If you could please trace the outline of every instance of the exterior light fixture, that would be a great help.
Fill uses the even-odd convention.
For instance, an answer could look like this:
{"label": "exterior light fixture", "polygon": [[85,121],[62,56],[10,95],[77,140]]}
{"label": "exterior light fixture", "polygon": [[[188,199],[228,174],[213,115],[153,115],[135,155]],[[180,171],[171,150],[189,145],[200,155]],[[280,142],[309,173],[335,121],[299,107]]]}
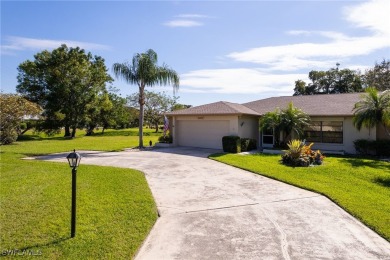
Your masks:
{"label": "exterior light fixture", "polygon": [[79,165],[81,160],[81,156],[80,154],[75,152],[75,149],[74,152],[70,153],[67,157],[68,162],[70,167],[74,169],[76,169]]}
{"label": "exterior light fixture", "polygon": [[81,155],[74,150],[75,151],[71,153],[66,157],[68,161],[69,165],[72,169],[72,198],[71,217],[71,238],[75,237],[76,229],[76,187],[77,167],[79,166],[81,159]]}

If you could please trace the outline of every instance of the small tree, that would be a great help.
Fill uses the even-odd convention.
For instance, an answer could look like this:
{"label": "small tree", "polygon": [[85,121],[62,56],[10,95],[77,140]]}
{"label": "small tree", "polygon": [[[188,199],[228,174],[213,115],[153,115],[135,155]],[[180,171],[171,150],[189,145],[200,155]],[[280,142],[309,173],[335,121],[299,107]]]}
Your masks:
{"label": "small tree", "polygon": [[362,127],[370,128],[375,126],[379,124],[383,126],[387,134],[390,136],[390,132],[388,128],[390,127],[390,90],[385,91],[380,95],[375,88],[370,87],[366,89],[367,95],[362,95],[361,100],[355,104],[354,111],[354,115],[353,122],[356,128],[360,131]]}
{"label": "small tree", "polygon": [[28,116],[32,117],[37,116],[42,112],[41,108],[36,104],[31,102],[20,96],[15,94],[0,94],[0,121],[1,123],[0,128],[1,144],[10,144],[16,140],[19,132],[21,132],[19,128],[24,117]]}
{"label": "small tree", "polygon": [[304,129],[308,126],[310,121],[310,117],[304,112],[300,109],[295,107],[294,106],[292,102],[290,102],[287,108],[282,110],[281,112],[280,119],[280,130],[282,130],[284,134],[284,140],[291,138],[291,134],[294,133],[296,134],[298,138],[302,137],[304,133]]}
{"label": "small tree", "polygon": [[[177,97],[169,97],[166,93],[162,92],[157,93],[155,92],[150,92],[145,90],[144,97],[145,95],[144,117],[146,122],[150,123],[150,125],[154,125],[157,134],[158,130],[158,125],[163,122],[163,117],[166,112],[172,111],[172,109],[176,103]],[[139,93],[135,93],[127,97],[129,105],[133,107],[139,108]]]}
{"label": "small tree", "polygon": [[180,110],[190,108],[193,106],[191,105],[182,104],[178,103],[175,103],[173,107],[172,106],[172,111]]}
{"label": "small tree", "polygon": [[364,75],[364,80],[366,85],[368,86],[375,87],[378,91],[382,91],[389,90],[390,88],[390,60],[385,60],[385,59],[380,63],[376,63],[374,67],[374,68],[367,70]]}
{"label": "small tree", "polygon": [[87,106],[86,127],[86,135],[89,136],[93,134],[94,129],[98,126],[103,126],[103,132],[106,125],[111,123],[115,119],[110,117],[111,112],[113,109],[113,104],[110,99],[108,92],[104,91],[103,93],[99,94],[95,101]]}
{"label": "small tree", "polygon": [[276,143],[280,144],[279,136],[282,131],[283,134],[283,141],[287,141],[291,136],[292,133],[295,133],[299,138],[303,135],[305,127],[309,125],[310,117],[305,113],[301,109],[294,107],[292,102],[290,102],[287,108],[280,110],[278,109],[273,112],[269,112],[264,115],[260,120],[260,128],[262,131],[267,130],[273,130]]}

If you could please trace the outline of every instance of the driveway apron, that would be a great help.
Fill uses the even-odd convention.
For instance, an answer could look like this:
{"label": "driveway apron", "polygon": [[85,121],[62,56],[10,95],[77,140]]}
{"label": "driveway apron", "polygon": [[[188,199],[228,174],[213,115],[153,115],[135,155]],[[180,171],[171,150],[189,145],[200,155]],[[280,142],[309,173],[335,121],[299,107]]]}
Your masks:
{"label": "driveway apron", "polygon": [[[144,172],[156,202],[160,216],[137,255],[135,259],[351,259],[390,259],[390,243],[362,224],[324,196],[273,180],[208,159],[207,155],[218,151],[180,147],[178,148],[165,148],[148,151],[104,152],[80,151],[83,164],[103,165],[137,169]],[[40,157],[45,160],[64,161],[65,153]]]}

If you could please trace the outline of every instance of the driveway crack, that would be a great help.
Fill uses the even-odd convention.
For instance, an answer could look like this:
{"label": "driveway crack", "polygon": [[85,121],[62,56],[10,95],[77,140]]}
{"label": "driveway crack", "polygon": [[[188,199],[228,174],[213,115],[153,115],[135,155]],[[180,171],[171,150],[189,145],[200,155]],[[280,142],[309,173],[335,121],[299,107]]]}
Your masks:
{"label": "driveway crack", "polygon": [[[290,199],[284,199],[272,201],[259,202],[249,203],[244,204],[227,206],[210,208],[194,210],[190,210],[184,211],[178,208],[174,208],[182,211],[184,212],[178,213],[175,214],[183,214],[192,213],[203,212],[219,210],[228,209],[232,209],[242,207],[258,205],[262,205],[267,204],[284,202],[291,201],[295,201],[300,200],[309,199],[317,197],[321,197],[323,195],[316,195],[312,196],[302,197]],[[170,207],[164,206],[167,208],[173,208],[175,207]]]}
{"label": "driveway crack", "polygon": [[225,209],[235,208],[249,206],[257,205],[260,203],[256,202],[258,203],[251,203],[239,205],[235,205],[231,206],[220,207],[204,209],[196,210],[187,211],[184,213],[192,213],[208,211],[218,210]]}
{"label": "driveway crack", "polygon": [[290,201],[294,201],[307,199],[319,197],[322,197],[322,195],[314,195],[312,196],[302,197],[290,199],[284,199],[272,201],[266,202],[261,204],[263,204],[276,203]]}
{"label": "driveway crack", "polygon": [[264,214],[272,223],[276,229],[277,229],[281,236],[281,248],[284,260],[291,260],[290,256],[288,252],[288,246],[287,235],[279,225],[276,220],[269,215],[266,211],[265,209],[261,208],[261,210]]}

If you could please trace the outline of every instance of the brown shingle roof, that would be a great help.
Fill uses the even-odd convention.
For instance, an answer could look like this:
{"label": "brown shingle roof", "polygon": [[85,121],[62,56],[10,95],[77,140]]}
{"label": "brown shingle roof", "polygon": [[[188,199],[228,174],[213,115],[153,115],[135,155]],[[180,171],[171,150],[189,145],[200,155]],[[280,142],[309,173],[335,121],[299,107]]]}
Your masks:
{"label": "brown shingle roof", "polygon": [[349,93],[347,94],[328,94],[318,95],[296,96],[273,97],[243,104],[245,106],[257,112],[262,115],[268,112],[274,111],[276,108],[285,109],[292,100],[294,106],[301,109],[310,116],[349,116],[353,115],[353,110],[354,106],[360,99],[361,93]]}
{"label": "brown shingle roof", "polygon": [[301,109],[310,116],[352,116],[354,106],[360,99],[362,93],[348,93],[346,94],[331,94],[299,96],[291,96],[273,97],[264,99],[242,104],[238,104],[229,102],[222,101],[175,111],[166,114],[169,115],[234,115],[240,114],[255,115],[262,115],[268,112],[274,111],[276,108],[285,109],[291,101],[294,106]]}
{"label": "brown shingle roof", "polygon": [[217,102],[199,106],[193,107],[187,109],[179,110],[168,113],[166,114],[169,115],[229,115],[227,114],[234,115],[242,114],[251,115],[259,115],[258,113],[247,107],[240,104],[233,103],[222,101],[218,102]]}

